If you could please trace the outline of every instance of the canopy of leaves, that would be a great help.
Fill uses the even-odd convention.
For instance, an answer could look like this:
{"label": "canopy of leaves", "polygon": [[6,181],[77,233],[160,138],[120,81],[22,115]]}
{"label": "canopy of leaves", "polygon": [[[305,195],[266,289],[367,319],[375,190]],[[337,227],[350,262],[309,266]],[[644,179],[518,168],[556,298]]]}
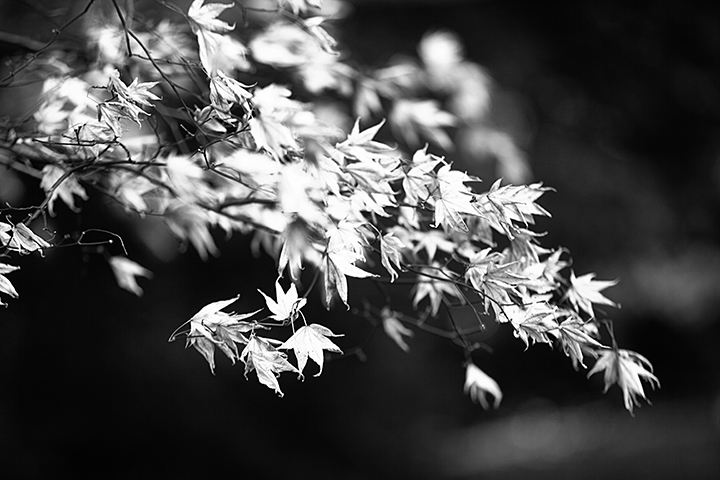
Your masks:
{"label": "canopy of leaves", "polygon": [[[358,283],[410,283],[409,299],[385,294],[386,304],[365,309],[364,314],[406,352],[412,331],[404,322],[431,331],[426,321],[438,318],[444,327],[434,331],[458,345],[467,361],[478,346],[453,318],[453,307],[467,305],[481,330],[485,319],[503,324],[525,343],[556,344],[579,369],[587,358],[600,358],[590,373],[605,370],[606,384],[619,383],[629,410],[643,391],[638,380],[656,381],[642,356],[611,356],[599,337],[593,305],[617,306],[600,292],[616,282],[594,280],[594,274],[563,276],[565,250],[540,247],[541,232],[532,231],[537,218],[551,216],[539,203],[549,188],[538,182],[524,185],[497,180],[482,190],[480,179],[461,170],[442,155],[454,152],[454,131],[477,129],[490,99],[489,79],[478,65],[466,59],[458,39],[445,31],[427,35],[421,42],[418,61],[403,60],[375,69],[359,69],[333,36],[332,20],[323,14],[320,1],[278,0],[271,9],[194,0],[188,10],[158,24],[134,23],[129,12],[115,11],[121,19],[92,31],[98,55],[81,68],[56,61],[47,73],[34,115],[0,126],[0,159],[11,168],[27,175],[45,198],[39,205],[14,209],[0,224],[0,255],[41,254],[59,243],[39,235],[61,207],[77,212],[93,193],[107,196],[137,218],[160,218],[183,245],[191,245],[203,259],[220,254],[216,234],[249,236],[256,251],[272,256],[278,266],[275,298],[260,291],[270,315],[250,321],[260,310],[240,314],[223,312],[236,298],[209,303],[186,322],[182,334],[215,371],[215,350],[245,365],[245,377],[255,370],[259,382],[282,395],[278,377],[285,370],[301,374],[310,358],[322,372],[326,353],[342,353],[331,339],[339,329],[308,322],[301,311],[316,290],[328,309],[338,300],[349,309],[357,303],[352,294]],[[485,406],[488,392],[498,404],[502,396],[499,385],[470,362],[466,364],[466,392]],[[128,258],[113,255],[108,262],[121,287],[139,296],[138,276],[150,277],[150,272]],[[6,276],[19,267],[0,262],[0,293],[13,299],[19,295]],[[283,349],[293,349],[298,367],[288,361]],[[327,115],[327,99],[334,99],[333,115]],[[280,285],[281,277],[292,282],[286,291]],[[522,171],[522,161],[515,158],[516,171]],[[413,307],[413,315],[396,313]]]}

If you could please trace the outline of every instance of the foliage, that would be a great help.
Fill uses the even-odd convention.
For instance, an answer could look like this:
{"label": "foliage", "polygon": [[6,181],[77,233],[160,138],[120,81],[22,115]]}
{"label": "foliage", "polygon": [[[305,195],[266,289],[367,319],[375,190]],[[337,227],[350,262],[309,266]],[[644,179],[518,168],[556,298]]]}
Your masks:
{"label": "foliage", "polygon": [[[401,58],[379,68],[358,68],[334,36],[333,25],[342,15],[340,2],[301,0],[236,3],[207,3],[195,0],[186,12],[162,0],[168,17],[155,23],[133,14],[132,3],[113,0],[111,14],[91,16],[97,5],[91,0],[68,24],[84,20],[90,46],[85,61],[56,47],[64,29],[30,58],[16,58],[1,86],[23,77],[45,77],[37,107],[29,117],[8,119],[0,127],[0,162],[14,175],[28,176],[45,195],[40,205],[6,205],[0,225],[0,293],[16,299],[19,294],[6,276],[21,267],[23,255],[41,253],[60,245],[47,223],[63,205],[75,212],[95,194],[107,195],[139,219],[158,216],[183,243],[192,245],[202,258],[219,255],[215,232],[252,236],[254,246],[277,261],[277,279],[274,297],[260,291],[267,308],[238,314],[224,312],[237,298],[214,302],[204,307],[170,336],[171,341],[181,336],[204,357],[214,372],[216,348],[232,361],[245,363],[245,376],[254,371],[259,381],[282,396],[279,375],[289,370],[302,378],[309,357],[322,371],[326,352],[343,353],[331,339],[343,325],[326,326],[308,321],[302,311],[314,290],[328,308],[352,308],[355,285],[372,282],[385,292],[387,303],[352,310],[377,323],[402,350],[409,351],[414,327],[448,339],[462,349],[466,371],[465,391],[487,408],[489,392],[496,408],[503,397],[499,385],[472,362],[472,353],[484,345],[475,339],[490,320],[505,325],[525,344],[544,343],[564,351],[577,370],[596,357],[590,374],[604,370],[605,385],[620,384],[629,411],[645,395],[640,380],[657,383],[644,356],[618,348],[610,328],[611,347],[603,344],[594,305],[616,306],[600,292],[616,282],[594,280],[594,274],[562,276],[571,262],[565,249],[541,247],[535,219],[551,216],[537,201],[551,189],[540,183],[512,185],[498,179],[483,191],[479,178],[458,169],[440,153],[453,153],[457,136],[469,132],[486,139],[483,148],[499,157],[499,173],[509,180],[528,180],[528,164],[504,132],[489,130],[482,121],[491,97],[490,80],[481,67],[465,58],[459,40],[449,32],[431,32],[419,43],[419,60]],[[107,256],[120,287],[141,296],[137,278],[152,276],[148,270],[125,256]],[[461,326],[452,313],[461,304],[473,310],[474,327]],[[402,284],[412,285],[410,306],[386,293]],[[294,350],[297,368],[281,350]]]}

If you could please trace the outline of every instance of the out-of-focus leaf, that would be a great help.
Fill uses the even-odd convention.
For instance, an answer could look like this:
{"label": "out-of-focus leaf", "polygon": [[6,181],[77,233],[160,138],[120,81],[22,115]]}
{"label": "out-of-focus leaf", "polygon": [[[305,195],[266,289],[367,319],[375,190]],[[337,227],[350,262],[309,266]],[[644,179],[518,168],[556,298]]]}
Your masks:
{"label": "out-of-focus leaf", "polygon": [[465,299],[455,283],[457,274],[435,262],[433,262],[430,266],[420,268],[420,273],[418,277],[413,298],[413,304],[416,308],[422,300],[427,297],[430,302],[430,311],[431,315],[437,315],[441,304],[445,300],[453,297],[463,303]]}
{"label": "out-of-focus leaf", "polygon": [[55,201],[59,198],[72,210],[77,212],[79,210],[75,203],[75,196],[87,201],[88,196],[85,190],[79,183],[77,179],[73,173],[68,174],[66,171],[56,165],[48,164],[41,170],[42,176],[40,186],[50,197],[48,204],[48,211],[51,216],[55,216],[54,207]]}
{"label": "out-of-focus leaf", "polygon": [[140,276],[148,278],[152,277],[152,272],[133,261],[123,256],[112,256],[108,261],[118,284],[122,288],[138,296],[142,296],[143,292],[142,288],[137,284],[137,277]]}
{"label": "out-of-focus leaf", "polygon": [[501,402],[503,396],[500,388],[496,381],[489,376],[473,363],[469,361],[466,367],[466,378],[464,386],[465,393],[470,395],[471,399],[475,402],[479,402],[486,411],[490,406],[487,400],[487,393],[491,394],[494,398],[493,407],[498,408]]}
{"label": "out-of-focus leaf", "polygon": [[217,18],[223,11],[233,7],[234,3],[227,4],[217,3],[211,3],[205,4],[205,0],[194,0],[188,11],[188,16],[192,21],[192,25],[195,30],[199,29],[212,32],[223,33],[231,31],[235,28],[235,24],[231,25]]}
{"label": "out-of-focus leaf", "polygon": [[403,324],[398,318],[398,314],[386,307],[381,311],[381,317],[383,329],[390,339],[392,339],[403,351],[407,353],[411,350],[405,339],[407,337],[414,337],[414,332]]}

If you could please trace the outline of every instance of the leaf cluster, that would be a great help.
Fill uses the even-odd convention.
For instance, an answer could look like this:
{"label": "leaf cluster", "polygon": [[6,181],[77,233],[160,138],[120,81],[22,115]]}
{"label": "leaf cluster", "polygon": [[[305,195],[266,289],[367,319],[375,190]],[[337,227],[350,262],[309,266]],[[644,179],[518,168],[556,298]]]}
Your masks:
{"label": "leaf cluster", "polygon": [[[223,312],[236,298],[209,303],[170,337],[182,336],[215,369],[215,350],[245,365],[245,377],[254,371],[260,383],[283,395],[277,377],[286,370],[302,376],[309,358],[322,370],[326,353],[343,353],[330,338],[339,337],[327,326],[307,321],[302,311],[313,290],[319,290],[326,306],[352,306],[351,290],[359,283],[375,283],[384,293],[400,282],[413,285],[408,303],[386,294],[386,304],[364,309],[369,322],[377,323],[400,348],[409,352],[413,328],[434,332],[459,346],[466,361],[466,392],[487,407],[486,392],[500,403],[500,386],[472,363],[472,353],[481,346],[453,317],[454,306],[469,305],[481,330],[487,320],[507,325],[526,346],[539,342],[557,347],[580,369],[588,358],[599,358],[589,374],[605,370],[605,385],[619,384],[629,411],[643,393],[639,379],[656,382],[644,357],[619,349],[611,332],[612,346],[603,345],[594,305],[616,306],[601,292],[616,282],[594,280],[594,273],[575,276],[565,249],[541,247],[534,221],[551,215],[538,202],[551,189],[539,183],[514,184],[500,178],[483,190],[479,178],[457,168],[440,153],[453,151],[456,131],[471,131],[496,140],[501,133],[482,130],[490,96],[490,79],[478,65],[464,58],[460,41],[447,31],[428,34],[418,47],[419,60],[404,59],[374,70],[354,67],[333,34],[332,23],[315,0],[278,0],[270,9],[195,0],[187,12],[175,12],[177,20],[146,24],[117,9],[118,18],[89,30],[99,54],[85,69],[59,68],[45,82],[34,116],[1,127],[0,161],[15,171],[35,178],[46,199],[20,221],[0,221],[0,255],[29,255],[55,246],[38,234],[40,220],[54,215],[58,201],[76,212],[91,190],[108,196],[137,217],[158,216],[184,244],[192,245],[203,259],[220,254],[213,232],[251,236],[255,249],[276,259],[278,281],[274,298],[262,292],[269,314],[258,318],[262,309],[240,314]],[[143,293],[136,280],[152,273],[125,257],[107,257],[120,286],[137,295]],[[0,262],[0,293],[17,298],[19,294],[5,276],[20,267]],[[329,121],[322,115],[330,100],[343,104],[335,118],[355,118],[354,122]],[[521,177],[528,178],[523,157],[504,158]],[[294,350],[296,367],[283,350]],[[433,319],[443,319],[443,327],[430,325]],[[16,217],[27,209],[9,209]]]}

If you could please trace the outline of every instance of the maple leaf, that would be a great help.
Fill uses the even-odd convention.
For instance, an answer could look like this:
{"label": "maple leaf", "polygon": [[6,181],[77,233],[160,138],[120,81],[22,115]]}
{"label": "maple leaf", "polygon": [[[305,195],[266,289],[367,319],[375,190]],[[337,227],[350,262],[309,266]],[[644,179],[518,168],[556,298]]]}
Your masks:
{"label": "maple leaf", "polygon": [[566,294],[567,297],[574,307],[584,311],[594,317],[593,304],[601,304],[618,307],[617,303],[613,302],[599,292],[618,283],[618,280],[604,281],[594,280],[595,273],[589,273],[576,278],[574,271],[571,270],[570,279],[571,284]]}
{"label": "maple leaf", "polygon": [[277,280],[275,285],[276,289],[276,294],[277,302],[263,292],[258,290],[265,298],[267,306],[273,314],[270,317],[278,321],[292,323],[297,317],[299,312],[306,303],[307,299],[298,297],[298,293],[294,282],[285,293]]}
{"label": "maple leaf", "polygon": [[503,255],[498,252],[493,252],[490,248],[486,248],[479,251],[465,252],[465,254],[468,258],[466,271],[463,277],[477,290],[481,291],[488,271],[495,267],[503,259]]}
{"label": "maple leaf", "polygon": [[319,372],[314,376],[318,376],[322,373],[324,358],[323,350],[342,354],[342,350],[327,337],[338,337],[343,335],[334,334],[329,328],[319,324],[310,324],[300,328],[286,341],[277,348],[282,349],[293,349],[298,362],[299,373],[302,374],[307,362],[308,358],[314,361],[319,367]]}
{"label": "maple leaf", "polygon": [[[344,202],[352,213],[335,215],[339,217],[346,216],[352,218],[360,219],[364,218],[363,211],[373,213],[387,218],[391,216],[384,207],[397,207],[397,201],[390,182],[395,178],[393,174],[378,163],[372,162],[355,162],[341,168],[343,181],[341,183],[346,191],[350,190],[349,202]],[[343,193],[339,198],[348,198],[347,194]],[[338,186],[337,179],[335,185]]]}
{"label": "maple leaf", "polygon": [[134,211],[143,214],[150,211],[148,204],[144,197],[159,188],[147,178],[130,171],[120,171],[108,179],[109,183],[109,190],[115,199],[124,206],[127,211]]}
{"label": "maple leaf", "polygon": [[353,111],[360,117],[370,117],[379,114],[383,111],[382,104],[378,91],[380,87],[377,82],[370,78],[359,78],[355,88],[355,96],[353,104]]}
{"label": "maple leaf", "polygon": [[16,251],[22,255],[26,255],[36,251],[42,252],[42,249],[51,247],[50,244],[30,230],[25,224],[21,223],[12,226],[4,222],[0,222],[0,245],[4,246],[11,250]]}
{"label": "maple leaf", "polygon": [[326,235],[328,242],[326,261],[324,266],[326,294],[326,304],[330,304],[336,292],[345,305],[349,307],[347,300],[347,283],[346,276],[358,278],[364,278],[377,276],[356,266],[355,262],[365,260],[364,251],[368,243],[361,229],[361,223],[342,220],[337,225],[327,230]]}
{"label": "maple leaf", "polygon": [[308,62],[298,65],[296,72],[304,87],[312,94],[318,95],[325,91],[335,91],[344,97],[348,97],[353,94],[354,84],[354,79],[358,73],[345,63],[339,61],[339,56],[337,52],[319,51],[308,58]]}
{"label": "maple leaf", "polygon": [[557,314],[556,309],[547,303],[551,296],[538,296],[523,299],[523,306],[519,306],[513,305],[504,307],[504,311],[514,328],[514,336],[522,340],[526,345],[526,350],[533,343],[538,342],[552,344],[552,340],[549,336],[552,332],[557,330],[559,326],[556,320]]}
{"label": "maple leaf", "polygon": [[[259,312],[260,310],[244,314],[227,313],[220,311],[237,300],[239,295],[233,298],[210,303],[197,312],[188,322],[191,327],[187,336],[186,347],[193,346],[207,361],[213,374],[215,369],[214,353],[216,346],[234,363],[239,357],[236,344],[245,344],[249,341],[243,334],[263,327],[255,322],[247,322],[243,321]],[[174,340],[176,335],[170,336],[170,341]]]}
{"label": "maple leaf", "polygon": [[147,82],[139,83],[137,77],[133,80],[131,84],[127,86],[120,78],[120,73],[115,69],[109,76],[107,88],[109,92],[117,97],[117,101],[110,101],[104,102],[99,106],[108,109],[108,112],[103,116],[112,118],[113,114],[125,117],[140,125],[140,114],[149,115],[140,106],[152,106],[149,100],[161,100],[158,96],[149,91],[160,82]]}
{"label": "maple leaf", "polygon": [[227,132],[227,127],[220,121],[220,117],[224,117],[224,114],[219,113],[216,109],[209,105],[208,105],[200,109],[196,106],[193,114],[193,118],[203,133],[214,135],[219,134],[223,134]]}
{"label": "maple leaf", "polygon": [[42,133],[51,134],[58,132],[66,128],[65,122],[70,113],[65,108],[65,103],[64,99],[59,99],[54,101],[44,101],[33,115],[34,120],[37,122],[38,128]]}
{"label": "maple leaf", "polygon": [[394,193],[388,182],[396,179],[397,175],[392,171],[398,163],[396,162],[386,165],[381,164],[379,160],[367,160],[347,164],[341,170],[351,176],[360,187],[369,192],[376,193],[381,193],[392,196]]}
{"label": "maple leaf", "polygon": [[74,195],[86,201],[88,196],[85,190],[79,183],[73,173],[68,174],[65,170],[55,165],[47,164],[41,171],[42,177],[40,185],[46,193],[50,195],[50,199],[48,202],[48,211],[51,216],[54,216],[54,204],[58,197],[73,211],[79,211],[75,204]]}
{"label": "maple leaf", "polygon": [[439,196],[435,197],[434,214],[434,223],[432,226],[436,228],[442,225],[442,226],[451,231],[455,230],[463,232],[469,232],[468,228],[457,207],[459,204],[454,202],[448,198]]}
{"label": "maple leaf", "polygon": [[[390,183],[402,177],[398,159],[382,153],[374,153],[379,150],[368,145],[358,146],[338,144],[336,149],[332,152],[333,156],[340,165],[339,170],[343,179],[350,186],[355,187],[350,201],[359,205],[360,210],[371,211],[385,217],[391,216],[382,208],[388,206],[397,206],[396,193]],[[373,144],[378,142],[370,141],[369,143]]]}
{"label": "maple leaf", "polygon": [[302,164],[298,163],[283,165],[280,177],[277,183],[277,196],[282,212],[287,215],[295,214],[309,225],[322,225],[327,223],[327,215],[321,207],[322,194],[314,178],[304,170]]}
{"label": "maple leaf", "polygon": [[258,149],[264,149],[278,160],[285,156],[285,150],[299,151],[300,147],[297,140],[296,120],[309,113],[306,105],[291,98],[292,93],[290,89],[276,84],[271,84],[263,88],[254,88],[253,93],[253,103],[256,114],[249,122],[250,132]]}
{"label": "maple leaf", "polygon": [[211,223],[211,219],[207,210],[193,204],[178,202],[173,202],[167,209],[164,214],[164,219],[172,232],[181,239],[188,241],[194,246],[200,257],[204,260],[208,260],[208,254],[215,256],[219,256],[219,251],[210,232]]}
{"label": "maple leaf", "polygon": [[313,55],[320,53],[320,48],[313,40],[311,36],[298,25],[282,23],[273,23],[269,27],[253,37],[249,43],[249,47],[255,61],[278,68],[297,67],[311,61]]}
{"label": "maple leaf", "polygon": [[449,229],[469,233],[468,227],[462,217],[463,214],[478,215],[471,202],[473,198],[469,187],[464,184],[475,179],[460,171],[451,169],[451,165],[447,164],[440,167],[435,176],[435,183],[437,187],[432,190],[435,209],[434,218],[434,227],[442,225]]}
{"label": "maple leaf", "polygon": [[517,287],[526,279],[514,272],[515,263],[500,263],[505,259],[502,254],[495,252],[490,253],[490,249],[486,248],[470,256],[467,270],[464,276],[478,292],[483,295],[486,310],[490,307],[494,312],[497,321],[501,322],[507,320],[507,315],[503,308],[513,304],[510,293],[518,294]]}
{"label": "maple leaf", "polygon": [[355,123],[350,133],[344,141],[336,145],[336,148],[345,155],[363,162],[372,162],[374,159],[387,157],[387,152],[393,151],[394,148],[385,144],[378,142],[373,139],[385,122],[385,119],[376,125],[360,131],[360,118],[357,118]]}
{"label": "maple leaf", "polygon": [[464,303],[464,297],[458,288],[454,283],[456,275],[453,272],[434,261],[432,264],[426,267],[421,267],[418,280],[415,286],[415,292],[413,300],[413,305],[416,309],[422,299],[426,297],[429,299],[431,308],[431,315],[437,315],[441,304],[446,296],[455,297]]}
{"label": "maple leaf", "polygon": [[381,247],[381,263],[390,275],[392,284],[398,277],[398,274],[395,268],[402,270],[401,261],[402,263],[402,250],[407,247],[391,232],[381,237],[380,241]]}
{"label": "maple leaf", "polygon": [[69,70],[63,74],[62,78],[53,76],[44,81],[42,91],[43,101],[34,116],[38,124],[38,130],[48,134],[57,133],[73,125],[80,125],[94,117],[96,113],[94,110],[97,100],[89,93],[90,85],[78,78],[67,76]]}
{"label": "maple leaf", "polygon": [[605,393],[615,382],[622,389],[625,408],[632,414],[634,406],[640,406],[637,397],[641,397],[650,403],[645,394],[642,384],[642,380],[648,382],[653,389],[660,385],[658,379],[652,372],[652,365],[644,356],[632,351],[621,349],[609,349],[601,352],[599,357],[592,369],[588,373],[588,378],[598,372],[604,371]]}
{"label": "maple leaf", "polygon": [[502,179],[498,179],[492,186],[488,192],[474,196],[473,203],[479,214],[488,220],[493,228],[506,235],[509,239],[514,239],[514,233],[517,229],[513,222],[519,222],[525,225],[534,223],[533,215],[548,216],[551,214],[534,202],[545,192],[551,190],[540,183],[519,186],[509,185],[500,187]]}
{"label": "maple leaf", "polygon": [[295,220],[287,224],[282,234],[282,246],[278,262],[278,275],[282,275],[286,268],[289,270],[290,277],[293,281],[297,281],[300,277],[300,273],[303,267],[303,261],[307,262],[311,264],[318,265],[322,263],[322,255],[318,250],[318,245],[314,242],[315,230],[300,218],[296,218]]}
{"label": "maple leaf", "polygon": [[197,33],[198,29],[212,32],[221,33],[232,31],[235,27],[235,24],[231,25],[217,18],[223,11],[233,7],[234,3],[228,4],[214,3],[204,4],[206,0],[194,0],[188,11],[188,16],[191,20],[192,29]]}
{"label": "maple leaf", "polygon": [[231,36],[222,34],[214,33],[207,30],[201,29],[196,32],[198,44],[199,55],[200,61],[206,73],[211,77],[221,71],[231,71],[236,69],[244,71],[249,71],[253,67],[247,59],[248,48],[238,40]]}
{"label": "maple leaf", "polygon": [[406,197],[406,202],[411,205],[415,206],[428,201],[432,198],[431,193],[435,178],[433,175],[433,171],[442,160],[441,158],[427,153],[427,146],[423,149],[418,150],[413,154],[412,166],[403,179],[402,184]]}
{"label": "maple leaf", "polygon": [[337,41],[320,25],[327,19],[322,16],[317,16],[304,19],[302,22],[307,30],[317,42],[320,47],[325,53],[337,55],[339,53],[336,51]]}
{"label": "maple leaf", "polygon": [[[179,200],[181,204],[185,203],[190,205],[195,204],[212,203],[217,197],[217,192],[213,191],[208,184],[204,180],[206,176],[206,169],[199,164],[198,158],[194,158],[187,155],[171,155],[164,158],[165,166],[163,170],[163,176],[167,178],[167,183],[173,188],[173,196]],[[206,215],[207,219],[211,216]]]}
{"label": "maple leaf", "polygon": [[454,126],[457,120],[453,115],[440,109],[439,102],[435,100],[420,100],[400,99],[395,102],[389,115],[391,126],[398,136],[404,139],[409,145],[414,146],[420,144],[420,136],[426,138],[447,151],[453,150],[453,142],[443,128]]}
{"label": "maple leaf", "polygon": [[249,87],[219,71],[210,78],[210,97],[211,103],[216,109],[225,114],[230,118],[229,113],[232,104],[239,104],[245,111],[249,113],[251,109],[248,103],[253,96],[247,89]]}
{"label": "maple leaf", "polygon": [[376,277],[377,275],[368,272],[354,265],[356,261],[364,259],[364,257],[346,249],[340,249],[329,252],[326,256],[326,260],[324,270],[325,274],[326,302],[329,306],[336,292],[344,304],[349,308],[348,301],[347,276],[358,278]]}
{"label": "maple leaf", "polygon": [[245,85],[219,71],[217,71],[210,79],[210,103],[214,109],[218,118],[233,125],[238,119],[230,112],[234,104],[239,105],[247,115],[253,110],[249,103],[253,96],[247,89],[250,85]]}
{"label": "maple leaf", "polygon": [[305,13],[309,9],[321,9],[324,0],[277,0],[278,6],[282,8],[286,6],[289,7],[292,12],[296,16],[301,13]]}
{"label": "maple leaf", "polygon": [[261,116],[271,117],[278,121],[287,121],[303,113],[307,113],[308,109],[308,105],[292,98],[292,91],[286,86],[271,83],[265,87],[260,88],[256,88],[253,92],[254,97],[253,101]]}
{"label": "maple leaf", "polygon": [[427,253],[427,261],[431,263],[433,262],[438,251],[450,253],[455,249],[455,244],[444,231],[436,230],[428,230],[430,231],[413,232],[412,239],[415,243],[413,250],[416,254],[423,250]]}
{"label": "maple leaf", "polygon": [[387,307],[384,307],[381,312],[381,316],[383,327],[383,329],[388,336],[406,353],[410,351],[410,347],[405,341],[404,337],[413,337],[415,332],[403,325],[401,321],[398,318],[398,314]]}
{"label": "maple leaf", "polygon": [[250,132],[258,148],[263,149],[277,159],[283,158],[286,150],[295,151],[299,150],[299,145],[297,141],[292,129],[287,125],[270,117],[261,115],[252,118],[247,122],[250,128]]}
{"label": "maple leaf", "polygon": [[479,402],[483,408],[487,410],[489,406],[487,399],[487,393],[491,394],[494,398],[493,407],[498,408],[502,399],[502,392],[496,381],[489,376],[472,362],[468,362],[466,366],[466,378],[464,386],[464,392],[469,395],[474,402]]}
{"label": "maple leaf", "polygon": [[[133,104],[123,105],[122,103],[114,101],[106,101],[98,104],[98,122],[88,122],[79,127],[79,133],[83,136],[77,135],[83,141],[95,147],[94,143],[105,141],[111,141],[113,138],[122,136],[124,131],[122,119],[126,119],[135,122],[140,122],[139,114],[145,113],[141,108]],[[97,148],[92,148],[93,152],[97,153]]]}
{"label": "maple leaf", "polygon": [[378,93],[387,98],[407,97],[406,92],[417,92],[420,88],[424,88],[423,82],[424,73],[421,68],[415,62],[404,60],[395,61],[388,66],[375,71],[373,76]]}
{"label": "maple leaf", "polygon": [[241,361],[245,364],[245,378],[251,371],[255,370],[260,383],[272,389],[281,397],[284,395],[280,388],[277,378],[281,372],[286,371],[301,373],[292,364],[287,361],[287,356],[273,347],[267,339],[253,335],[243,350],[240,357]]}
{"label": "maple leaf", "polygon": [[[10,273],[19,269],[21,267],[6,264],[4,263],[0,263],[0,292],[8,295],[14,298],[18,298],[19,295],[12,284],[4,275]],[[7,304],[0,299],[0,305],[6,306]]]}
{"label": "maple leaf", "polygon": [[276,22],[252,37],[249,47],[255,61],[278,68],[294,68],[293,73],[300,77],[304,87],[311,93],[318,94],[327,89],[337,90],[345,96],[350,96],[352,92],[351,78],[358,74],[344,63],[338,61],[338,56],[334,49],[335,42],[319,24],[317,16],[306,23],[299,18],[294,23]]}
{"label": "maple leaf", "polygon": [[125,257],[119,256],[111,256],[108,260],[117,282],[120,287],[131,292],[138,296],[142,296],[143,292],[142,288],[137,284],[137,277],[142,276],[148,278],[152,277],[152,272],[133,261]]}
{"label": "maple leaf", "polygon": [[558,249],[542,262],[534,262],[526,257],[526,261],[521,275],[528,278],[522,285],[540,294],[548,293],[556,289],[560,283],[561,279],[560,271],[569,265],[569,262],[560,260],[560,256],[563,252],[563,249]]}
{"label": "maple leaf", "polygon": [[[349,198],[349,203],[343,202],[345,207],[351,209],[348,215],[352,218],[363,218],[362,212],[371,212],[380,216],[388,218],[392,215],[383,209],[386,207],[398,206],[392,194],[373,192],[369,192],[361,188],[356,188]],[[386,182],[376,184],[377,190],[383,189],[390,186]]]}
{"label": "maple leaf", "polygon": [[562,249],[558,249],[542,262],[543,268],[543,277],[555,284],[559,282],[562,278],[559,272],[566,267],[570,265],[570,263],[566,261],[560,260],[560,255],[565,251]]}
{"label": "maple leaf", "polygon": [[126,100],[140,105],[151,106],[150,100],[160,100],[160,98],[149,90],[160,83],[159,81],[151,82],[145,82],[139,83],[138,79],[136,76],[128,87],[127,86],[123,94],[123,96]]}
{"label": "maple leaf", "polygon": [[333,252],[333,251],[346,250],[350,251],[360,259],[364,259],[364,252],[368,244],[362,229],[364,224],[360,222],[354,222],[346,220],[341,220],[337,225],[332,227],[327,230],[326,235],[328,242],[328,251]]}
{"label": "maple leaf", "polygon": [[565,354],[573,361],[573,367],[577,370],[579,365],[586,369],[584,362],[584,353],[588,353],[592,356],[597,356],[596,351],[605,347],[589,335],[586,323],[573,312],[566,310],[559,310],[555,316],[559,317],[567,315],[567,319],[558,324],[558,328],[549,332],[554,336],[558,338]]}

